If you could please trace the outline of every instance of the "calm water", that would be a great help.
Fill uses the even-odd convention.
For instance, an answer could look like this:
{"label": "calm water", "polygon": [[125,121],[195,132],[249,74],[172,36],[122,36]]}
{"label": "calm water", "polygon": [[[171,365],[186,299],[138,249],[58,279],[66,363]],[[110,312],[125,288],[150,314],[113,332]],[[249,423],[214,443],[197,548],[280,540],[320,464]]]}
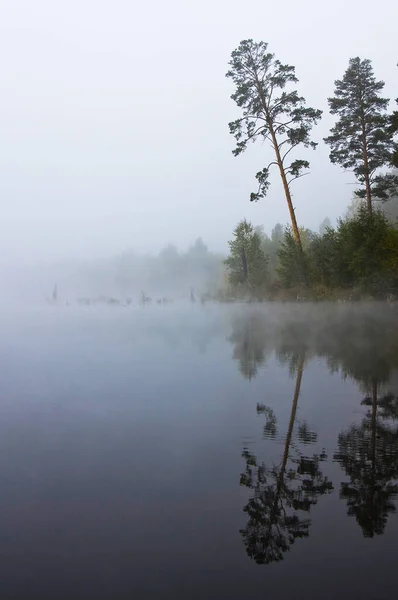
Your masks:
{"label": "calm water", "polygon": [[83,308],[63,307],[1,313],[0,355],[0,598],[103,599],[240,599],[247,596],[273,599],[384,599],[397,597],[398,364],[397,310],[386,305],[368,306],[179,306],[147,308]]}

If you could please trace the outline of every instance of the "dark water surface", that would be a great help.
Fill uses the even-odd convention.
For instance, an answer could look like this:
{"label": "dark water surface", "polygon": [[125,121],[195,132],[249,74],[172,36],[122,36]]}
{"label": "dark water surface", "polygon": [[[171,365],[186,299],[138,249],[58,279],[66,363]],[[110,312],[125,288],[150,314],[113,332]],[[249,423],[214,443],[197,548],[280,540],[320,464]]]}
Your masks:
{"label": "dark water surface", "polygon": [[0,351],[0,598],[105,599],[240,599],[247,596],[271,599],[389,599],[398,597],[398,520],[396,515],[398,467],[398,311],[389,305],[304,305],[280,306],[171,306],[147,308],[55,308],[2,312]]}

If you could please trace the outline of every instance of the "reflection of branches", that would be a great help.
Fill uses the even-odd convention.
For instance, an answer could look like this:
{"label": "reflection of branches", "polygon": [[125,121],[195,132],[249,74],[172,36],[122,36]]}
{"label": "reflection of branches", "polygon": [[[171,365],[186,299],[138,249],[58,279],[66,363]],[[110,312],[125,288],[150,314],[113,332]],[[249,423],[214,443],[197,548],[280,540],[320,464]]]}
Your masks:
{"label": "reflection of branches", "polygon": [[298,512],[309,513],[311,506],[316,504],[318,496],[328,492],[332,489],[332,485],[320,470],[320,462],[326,459],[325,454],[302,457],[292,462],[296,467],[288,469],[284,463],[278,468],[267,469],[264,463],[258,465],[256,456],[244,449],[243,456],[246,461],[246,470],[241,476],[241,484],[250,488],[254,492],[244,509],[249,518],[247,525],[241,532],[248,555],[260,564],[264,564],[282,560],[284,552],[288,551],[296,539],[308,536],[311,520],[307,517],[301,517]]}
{"label": "reflection of branches", "polygon": [[[377,408],[379,412],[379,416],[383,419],[398,420],[398,397],[394,396],[392,393],[388,393],[381,397],[382,398],[377,398]],[[367,406],[372,406],[373,408],[374,403],[373,398],[367,395],[363,400],[361,404]]]}
{"label": "reflection of branches", "polygon": [[304,444],[308,444],[315,443],[317,440],[317,435],[316,433],[309,430],[308,425],[307,423],[303,422],[299,427],[298,432],[298,436],[300,441]]}
{"label": "reflection of branches", "polygon": [[[308,531],[310,523],[309,519],[301,519],[295,514],[287,514],[284,504],[291,506],[290,498],[292,494],[286,485],[281,486],[284,482],[277,469],[267,470],[264,464],[257,465],[257,458],[251,454],[247,456],[244,451],[243,455],[246,460],[246,471],[241,477],[241,485],[245,485],[254,490],[254,494],[243,510],[250,516],[247,525],[241,532],[248,555],[260,564],[283,560],[283,553],[290,549],[296,538],[308,536]],[[269,484],[267,477],[271,480]]]}
{"label": "reflection of branches", "polygon": [[269,407],[262,404],[257,404],[257,414],[261,414],[265,416],[266,421],[264,427],[264,437],[268,437],[272,439],[276,437],[277,433],[277,428],[276,426],[277,422],[275,414],[273,410]]}
{"label": "reflection of branches", "polygon": [[[332,484],[321,473],[320,462],[327,458],[324,453],[310,457],[300,456],[294,459],[288,455],[291,446],[305,358],[301,357],[298,362],[296,382],[288,429],[285,441],[283,458],[280,466],[268,469],[264,463],[258,463],[257,457],[245,448],[242,455],[246,462],[245,472],[241,476],[240,483],[252,489],[254,493],[243,510],[250,516],[247,525],[241,532],[248,555],[260,564],[264,564],[282,560],[284,552],[288,551],[296,539],[309,536],[310,518],[301,518],[297,511],[309,512],[312,505],[316,503],[318,496],[332,490]],[[265,429],[271,430],[275,436],[276,430],[276,419],[272,410],[263,405],[257,405],[257,412],[266,416]],[[313,441],[317,437],[308,433],[308,440]],[[289,458],[291,463],[289,468]]]}
{"label": "reflection of branches", "polygon": [[348,515],[355,516],[358,523],[361,527],[365,537],[372,537],[383,533],[388,519],[388,514],[396,511],[394,499],[398,492],[398,487],[395,482],[398,477],[398,428],[390,426],[386,423],[381,423],[378,418],[385,419],[397,419],[398,415],[396,398],[391,393],[378,400],[377,393],[377,385],[374,381],[372,388],[372,396],[364,399],[363,404],[372,407],[360,425],[352,425],[346,432],[339,434],[338,445],[339,449],[334,458],[341,466],[351,481],[341,483],[340,498],[347,500]]}

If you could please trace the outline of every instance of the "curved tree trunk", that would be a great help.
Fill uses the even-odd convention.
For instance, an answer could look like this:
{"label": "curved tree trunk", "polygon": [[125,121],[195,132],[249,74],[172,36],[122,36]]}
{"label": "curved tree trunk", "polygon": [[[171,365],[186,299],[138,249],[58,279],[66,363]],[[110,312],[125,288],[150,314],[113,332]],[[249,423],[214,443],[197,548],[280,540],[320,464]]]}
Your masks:
{"label": "curved tree trunk", "polygon": [[298,362],[296,381],[290,417],[288,429],[285,442],[285,448],[278,480],[273,508],[271,514],[275,514],[277,506],[282,489],[289,455],[289,451],[292,440],[293,431],[297,410],[304,367],[304,355],[300,355]]}
{"label": "curved tree trunk", "polygon": [[303,251],[300,234],[296,218],[295,211],[293,206],[291,194],[283,164],[279,148],[273,126],[269,122],[269,127],[273,143],[274,149],[276,156],[276,160],[278,165],[286,199],[288,206],[291,221],[292,225],[293,233],[296,243],[301,255]]}
{"label": "curved tree trunk", "polygon": [[255,73],[256,85],[261,100],[262,108],[269,130],[271,136],[276,158],[280,173],[291,220],[294,237],[301,257],[303,252],[299,230],[294,210],[290,191],[286,176],[280,151],[275,132],[273,121],[269,111],[269,105],[265,96],[257,75]]}

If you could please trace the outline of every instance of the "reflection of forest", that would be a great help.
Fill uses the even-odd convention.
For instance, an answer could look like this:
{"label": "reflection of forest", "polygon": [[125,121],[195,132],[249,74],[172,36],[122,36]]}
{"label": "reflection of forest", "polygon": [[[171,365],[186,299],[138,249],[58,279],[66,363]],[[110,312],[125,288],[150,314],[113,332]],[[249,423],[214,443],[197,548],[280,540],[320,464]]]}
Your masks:
{"label": "reflection of forest", "polygon": [[[356,304],[327,306],[314,304],[309,306],[287,304],[284,306],[268,307],[264,310],[249,309],[237,314],[232,322],[232,333],[228,339],[233,346],[233,357],[238,362],[242,375],[249,378],[254,377],[259,367],[264,364],[266,357],[274,352],[281,362],[291,362],[292,370],[299,354],[305,354],[307,360],[316,356],[326,358],[330,371],[340,371],[343,376],[349,376],[360,384],[369,386],[375,380],[379,383],[388,383],[393,371],[398,371],[398,337],[395,333],[398,323],[398,313],[385,305],[373,307]],[[251,365],[246,370],[245,365]]]}
{"label": "reflection of forest", "polygon": [[[307,457],[292,442],[296,434],[296,414],[302,376],[305,365],[313,356],[325,358],[330,371],[354,380],[365,397],[361,404],[367,407],[367,412],[361,424],[354,424],[340,434],[334,460],[338,462],[349,480],[341,484],[340,497],[347,502],[348,514],[354,516],[366,537],[383,533],[389,513],[396,511],[394,500],[398,490],[398,424],[398,402],[389,385],[392,375],[396,376],[398,369],[398,337],[395,332],[398,321],[398,314],[387,306],[366,306],[353,304],[344,306],[304,306],[288,305],[273,309],[248,311],[235,318],[229,340],[234,346],[233,355],[243,376],[251,379],[272,352],[281,364],[287,365],[290,372],[296,379],[290,419],[285,439],[283,455],[279,467],[268,467],[246,448],[242,454],[247,465],[240,482],[252,490],[252,495],[244,510],[249,516],[247,526],[241,531],[248,554],[260,564],[281,560],[296,538],[309,536],[310,523],[308,512],[319,496],[332,489],[332,484],[322,474],[320,467],[326,456],[324,452]],[[270,438],[277,436],[277,423],[271,408],[259,406],[258,411],[263,413],[266,419],[264,434]],[[301,424],[301,435],[306,436],[307,444],[316,440],[316,434]]]}

